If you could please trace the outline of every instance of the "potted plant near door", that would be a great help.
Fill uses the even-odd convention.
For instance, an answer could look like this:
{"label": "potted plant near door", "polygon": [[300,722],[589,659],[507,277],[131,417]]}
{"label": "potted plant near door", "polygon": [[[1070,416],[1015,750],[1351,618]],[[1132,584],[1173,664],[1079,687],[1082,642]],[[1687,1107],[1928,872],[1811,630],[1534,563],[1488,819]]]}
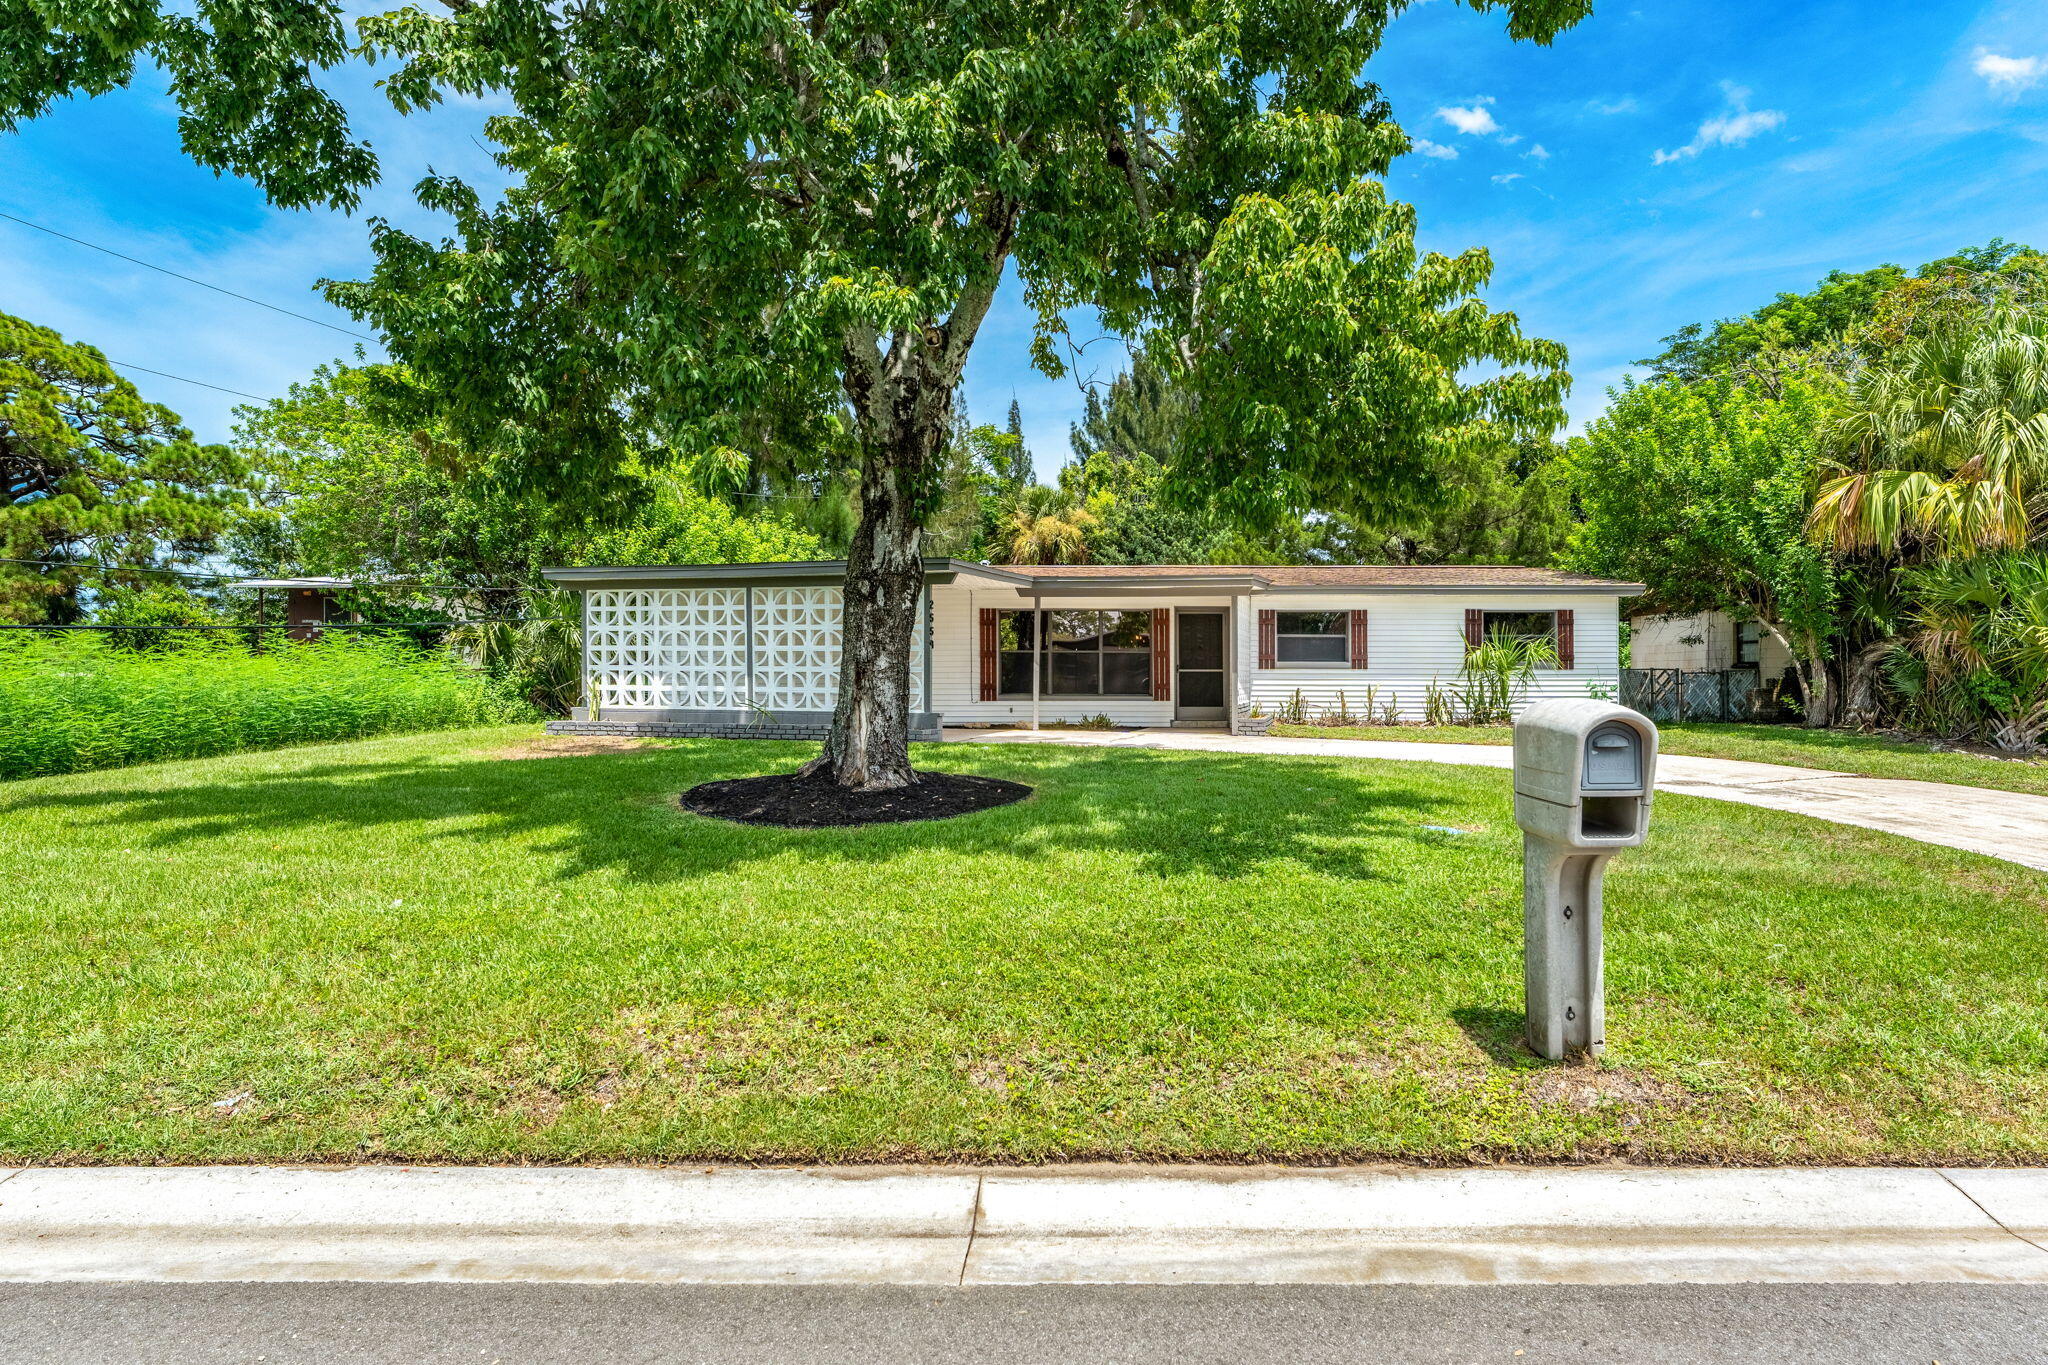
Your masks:
{"label": "potted plant near door", "polygon": [[1259,703],[1254,702],[1249,708],[1240,710],[1237,717],[1236,733],[1246,735],[1263,735],[1269,732],[1274,722],[1274,716],[1265,712]]}

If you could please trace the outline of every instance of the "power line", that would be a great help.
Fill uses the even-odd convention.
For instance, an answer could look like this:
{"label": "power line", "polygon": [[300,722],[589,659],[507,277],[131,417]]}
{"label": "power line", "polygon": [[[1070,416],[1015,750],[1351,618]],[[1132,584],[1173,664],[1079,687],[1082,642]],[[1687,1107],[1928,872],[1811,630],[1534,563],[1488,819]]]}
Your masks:
{"label": "power line", "polygon": [[261,396],[234,389],[165,372],[138,365],[109,358],[108,363],[124,369],[129,369],[249,399],[259,402],[269,401]]}
{"label": "power line", "polygon": [[56,230],[0,210],[0,218],[178,279],[269,310],[374,343],[376,338],[316,317],[293,311],[154,264],[101,245]]}

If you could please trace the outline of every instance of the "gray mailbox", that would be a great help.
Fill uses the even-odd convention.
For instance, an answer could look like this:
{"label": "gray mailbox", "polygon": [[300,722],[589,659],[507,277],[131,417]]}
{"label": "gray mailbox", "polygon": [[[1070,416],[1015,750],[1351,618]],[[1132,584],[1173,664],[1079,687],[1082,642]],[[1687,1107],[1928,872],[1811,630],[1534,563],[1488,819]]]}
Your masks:
{"label": "gray mailbox", "polygon": [[1525,711],[1515,725],[1515,814],[1525,837],[1525,995],[1529,1044],[1539,1055],[1554,1059],[1581,1052],[1597,1056],[1604,1050],[1602,886],[1606,864],[1617,851],[1644,843],[1651,817],[1658,742],[1656,726],[1637,712],[1596,700],[1558,700],[1538,703]]}

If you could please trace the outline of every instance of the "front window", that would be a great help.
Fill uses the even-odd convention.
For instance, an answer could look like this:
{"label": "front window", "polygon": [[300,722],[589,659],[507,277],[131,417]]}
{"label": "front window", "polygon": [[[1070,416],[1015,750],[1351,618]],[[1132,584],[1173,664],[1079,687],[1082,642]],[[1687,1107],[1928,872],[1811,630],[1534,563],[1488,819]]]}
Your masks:
{"label": "front window", "polygon": [[1555,648],[1557,641],[1556,613],[1547,611],[1531,612],[1512,612],[1488,611],[1483,613],[1482,641],[1490,641],[1502,637],[1517,640],[1541,640]]}
{"label": "front window", "polygon": [[1742,623],[1738,628],[1735,661],[1738,666],[1758,666],[1760,662],[1761,628],[1756,622]]}
{"label": "front window", "polygon": [[1276,622],[1276,661],[1283,664],[1346,664],[1349,660],[1349,613],[1342,611],[1318,612],[1278,612]]}
{"label": "front window", "polygon": [[1031,689],[1033,642],[1043,634],[1039,681],[1042,694],[1054,696],[1115,696],[1152,697],[1151,613],[1147,611],[1056,611],[1002,613],[999,621],[1000,693],[1007,697],[1029,696]]}

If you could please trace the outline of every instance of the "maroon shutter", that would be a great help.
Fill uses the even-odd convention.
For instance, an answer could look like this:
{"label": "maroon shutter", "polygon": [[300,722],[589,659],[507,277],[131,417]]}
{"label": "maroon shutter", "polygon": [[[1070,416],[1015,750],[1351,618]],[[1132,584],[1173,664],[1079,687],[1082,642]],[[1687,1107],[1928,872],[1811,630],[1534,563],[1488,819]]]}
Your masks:
{"label": "maroon shutter", "polygon": [[1575,669],[1575,614],[1573,610],[1565,609],[1556,612],[1556,649],[1558,657],[1558,668],[1562,670]]}
{"label": "maroon shutter", "polygon": [[1349,613],[1349,643],[1350,667],[1354,669],[1365,669],[1369,667],[1368,657],[1368,612],[1364,610],[1354,610]]}
{"label": "maroon shutter", "polygon": [[1468,648],[1476,649],[1484,645],[1484,612],[1480,609],[1468,609],[1465,613],[1465,635]]}
{"label": "maroon shutter", "polygon": [[1154,609],[1152,613],[1151,650],[1152,693],[1154,701],[1168,701],[1172,695],[1172,676],[1170,666],[1172,615],[1171,609]]}
{"label": "maroon shutter", "polygon": [[999,610],[983,608],[979,616],[979,700],[994,701],[998,698],[999,675],[998,643],[999,639]]}
{"label": "maroon shutter", "polygon": [[1261,609],[1258,614],[1258,658],[1257,667],[1262,670],[1275,669],[1277,661],[1277,611]]}

